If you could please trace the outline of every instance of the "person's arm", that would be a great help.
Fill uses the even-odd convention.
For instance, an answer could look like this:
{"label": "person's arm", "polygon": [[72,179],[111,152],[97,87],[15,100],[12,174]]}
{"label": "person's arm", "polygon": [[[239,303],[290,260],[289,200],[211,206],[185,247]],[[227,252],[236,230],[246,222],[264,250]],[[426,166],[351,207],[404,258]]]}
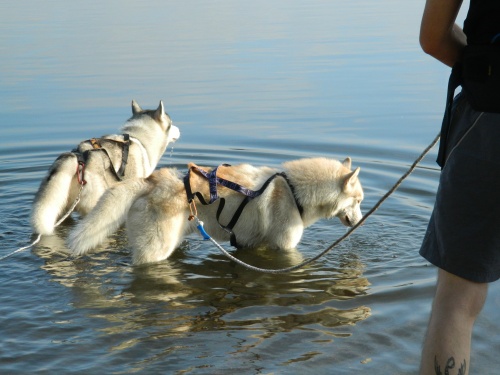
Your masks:
{"label": "person's arm", "polygon": [[463,0],[427,0],[426,3],[420,29],[420,44],[423,51],[449,66],[453,66],[458,59],[463,48],[467,43],[467,39],[461,27],[456,24],[455,21]]}

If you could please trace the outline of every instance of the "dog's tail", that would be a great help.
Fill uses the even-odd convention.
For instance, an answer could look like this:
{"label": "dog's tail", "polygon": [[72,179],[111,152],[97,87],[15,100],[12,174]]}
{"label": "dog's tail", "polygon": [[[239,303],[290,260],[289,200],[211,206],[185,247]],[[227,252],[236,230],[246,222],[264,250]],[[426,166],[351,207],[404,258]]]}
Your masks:
{"label": "dog's tail", "polygon": [[43,180],[35,197],[31,214],[31,224],[34,233],[44,235],[50,235],[54,233],[55,224],[64,212],[71,206],[73,195],[76,197],[77,191],[76,172],[76,168],[78,164],[77,157],[72,153],[64,153],[55,161],[46,177]]}
{"label": "dog's tail", "polygon": [[128,213],[135,200],[150,190],[151,186],[146,179],[140,178],[133,178],[119,183],[106,191],[101,197],[94,208],[79,223],[70,233],[68,241],[68,245],[73,255],[78,256],[85,254],[105,241],[107,237],[117,230],[125,221]]}

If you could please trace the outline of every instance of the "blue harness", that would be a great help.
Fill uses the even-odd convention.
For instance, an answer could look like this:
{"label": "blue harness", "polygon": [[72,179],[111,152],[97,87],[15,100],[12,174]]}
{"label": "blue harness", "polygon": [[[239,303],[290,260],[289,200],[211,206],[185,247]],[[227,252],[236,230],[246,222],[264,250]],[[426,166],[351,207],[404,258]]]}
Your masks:
{"label": "blue harness", "polygon": [[[222,178],[217,176],[217,171],[219,167],[214,168],[210,173],[204,170],[195,166],[191,166],[184,178],[184,184],[187,196],[188,203],[191,203],[196,196],[203,205],[209,205],[213,203],[217,200],[220,200],[219,206],[217,210],[216,217],[217,221],[221,228],[230,234],[230,244],[239,249],[233,229],[247,204],[253,199],[261,195],[273,180],[278,177],[284,178],[290,188],[300,215],[302,216],[304,211],[303,207],[296,198],[295,189],[284,172],[280,172],[273,175],[264,183],[260,189],[255,191],[228,180]],[[217,184],[235,191],[245,196],[231,219],[227,225],[221,225],[219,218],[225,206],[225,198],[218,196]],[[190,181],[190,173],[193,171],[198,173],[207,179],[209,184],[210,200],[207,202],[201,193],[192,191]],[[230,164],[221,164],[225,167],[230,167]]]}

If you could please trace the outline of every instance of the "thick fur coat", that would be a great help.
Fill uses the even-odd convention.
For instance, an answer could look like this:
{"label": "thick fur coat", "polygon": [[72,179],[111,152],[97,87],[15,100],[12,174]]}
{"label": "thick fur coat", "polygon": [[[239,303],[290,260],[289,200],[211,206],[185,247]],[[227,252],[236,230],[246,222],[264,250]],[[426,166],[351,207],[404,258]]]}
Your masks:
{"label": "thick fur coat", "polygon": [[[107,135],[100,138],[81,142],[73,151],[60,155],[51,167],[47,175],[42,181],[34,199],[32,208],[31,221],[33,232],[37,234],[48,235],[52,234],[58,219],[68,211],[80,195],[80,200],[75,209],[81,215],[87,214],[95,205],[103,193],[109,188],[122,180],[147,177],[152,173],[169,143],[175,141],[180,135],[179,129],[173,125],[171,119],[164,111],[162,101],[156,110],[143,110],[136,102],[132,101],[132,116],[125,124],[120,135]],[[128,143],[124,133],[129,136]]]}
{"label": "thick fur coat", "polygon": [[[351,159],[347,158],[344,162],[323,158],[311,158],[285,162],[282,171],[286,174],[286,178],[280,176],[273,179],[262,194],[247,204],[233,229],[239,247],[266,247],[280,249],[293,249],[299,242],[305,228],[320,219],[336,217],[346,226],[353,226],[362,218],[360,204],[364,197],[362,187],[358,178],[359,168],[351,172]],[[83,255],[104,242],[107,237],[125,223],[134,265],[161,261],[169,257],[187,235],[197,230],[195,221],[187,220],[194,208],[188,204],[184,182],[178,171],[171,168],[164,168],[154,172],[150,177],[131,179],[117,184],[105,193],[95,207],[76,227],[69,235],[69,247],[75,256]],[[198,198],[194,199],[198,219],[203,221],[206,232],[217,241],[227,241],[231,237],[218,223],[225,225],[232,217],[244,197],[240,193],[223,186],[218,186],[218,195],[226,201],[218,222],[216,215],[221,198],[208,205],[202,205]],[[257,191],[277,170],[267,167],[257,167],[242,163],[242,165],[218,167],[217,176]],[[208,201],[208,182],[201,174],[190,177],[191,189],[198,192]],[[212,168],[202,168],[209,173]],[[297,207],[303,207],[302,214]]]}

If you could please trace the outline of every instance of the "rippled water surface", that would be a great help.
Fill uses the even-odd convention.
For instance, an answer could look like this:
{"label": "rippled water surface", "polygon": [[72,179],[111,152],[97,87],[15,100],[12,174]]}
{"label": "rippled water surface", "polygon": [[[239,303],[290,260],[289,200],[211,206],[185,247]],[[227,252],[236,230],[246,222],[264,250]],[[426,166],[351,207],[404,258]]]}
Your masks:
{"label": "rippled water surface", "polygon": [[[281,162],[302,157],[325,156],[340,159],[351,156],[365,188],[365,213],[399,178],[439,131],[448,70],[423,54],[418,45],[418,29],[424,1],[408,0],[403,8],[398,0],[314,1],[103,1],[69,2],[50,0],[42,2],[20,1],[0,4],[0,257],[31,242],[29,215],[33,197],[44,174],[58,155],[73,148],[81,140],[116,132],[131,113],[130,102],[134,98],[145,108],[156,108],[160,99],[183,135],[165,154],[159,165],[185,169],[189,160],[201,165],[245,162],[279,168]],[[66,256],[65,238],[80,218],[73,217],[34,247],[0,261],[0,373],[140,374],[415,374],[437,272],[417,254],[433,204],[439,174],[433,149],[420,166],[365,224],[324,258],[301,270],[282,275],[259,274],[228,261],[212,244],[192,235],[168,261],[144,267],[131,267],[129,250],[123,230],[115,234],[105,250],[77,259]],[[296,251],[232,250],[237,257],[261,268],[288,267],[323,250],[347,230],[336,220],[319,222],[308,229]],[[472,365],[475,374],[495,374],[500,343],[497,323],[500,289],[492,284],[488,301],[475,329]]]}

